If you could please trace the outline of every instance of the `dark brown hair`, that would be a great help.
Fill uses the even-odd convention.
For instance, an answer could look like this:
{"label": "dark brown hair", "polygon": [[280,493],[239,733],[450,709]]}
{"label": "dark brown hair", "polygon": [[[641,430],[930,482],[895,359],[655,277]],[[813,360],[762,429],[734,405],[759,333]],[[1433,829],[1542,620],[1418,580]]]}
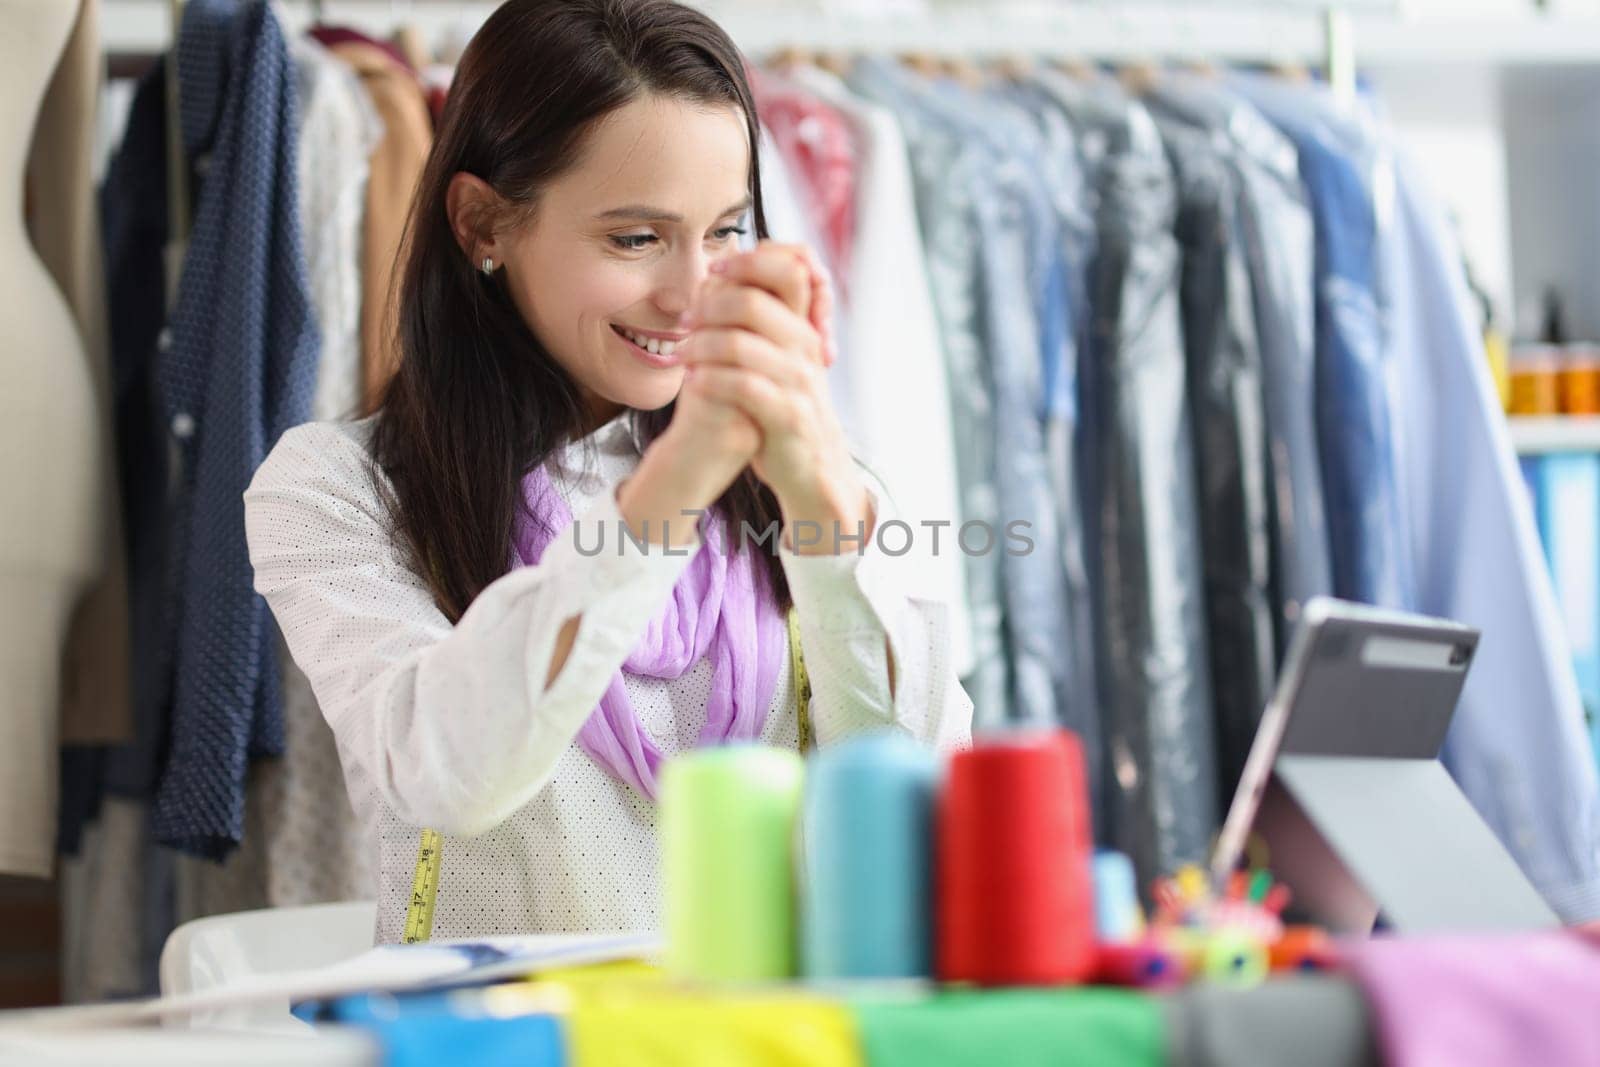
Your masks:
{"label": "dark brown hair", "polygon": [[[490,15],[463,54],[412,208],[398,298],[398,369],[380,401],[373,441],[375,464],[388,476],[392,534],[449,619],[457,621],[481,590],[508,570],[515,527],[523,508],[522,477],[583,430],[586,413],[576,384],[536,339],[500,282],[477,271],[457,242],[447,217],[446,192],[456,172],[473,173],[516,209],[535,209],[539,190],[573,164],[595,122],[645,93],[740,109],[746,121],[751,149],[749,184],[757,236],[766,237],[758,167],[759,122],[740,54],[723,30],[706,15],[670,0],[509,0]],[[762,531],[781,517],[774,495],[747,468],[715,505],[734,532],[744,523]],[[780,605],[789,605],[787,585],[770,546],[733,537],[733,551],[755,550]],[[642,440],[653,441],[672,419],[672,405],[635,415]]]}

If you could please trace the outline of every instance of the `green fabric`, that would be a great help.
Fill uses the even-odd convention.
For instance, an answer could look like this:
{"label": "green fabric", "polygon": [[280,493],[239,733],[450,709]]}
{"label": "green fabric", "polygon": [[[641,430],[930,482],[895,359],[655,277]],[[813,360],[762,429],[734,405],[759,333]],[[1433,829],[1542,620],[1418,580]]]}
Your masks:
{"label": "green fabric", "polygon": [[942,993],[919,1001],[859,1000],[852,1002],[867,1067],[986,1067],[996,1064],[1018,1067],[1149,1065],[1155,1067],[1165,1063],[1165,1028],[1159,999],[1131,991],[1095,988],[1054,990],[1012,990]]}

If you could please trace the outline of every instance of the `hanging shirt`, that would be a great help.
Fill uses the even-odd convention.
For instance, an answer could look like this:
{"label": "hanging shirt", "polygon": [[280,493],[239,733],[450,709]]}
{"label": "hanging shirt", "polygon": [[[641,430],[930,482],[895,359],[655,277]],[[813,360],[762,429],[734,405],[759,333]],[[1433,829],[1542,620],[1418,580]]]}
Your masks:
{"label": "hanging shirt", "polygon": [[[376,894],[370,852],[346,791],[335,743],[307,679],[284,648],[279,655],[285,747],[283,758],[261,762],[251,770],[246,797],[246,829],[238,848],[222,862],[190,859],[179,863],[178,922],[205,916],[268,907],[299,906],[331,901],[370,899]],[[312,410],[314,419],[334,419],[356,415],[362,404],[361,334],[363,226],[368,157],[384,129],[357,75],[314,40],[305,38],[290,42],[302,115],[299,131],[298,188],[310,293],[322,340]]]}
{"label": "hanging shirt", "polygon": [[[992,87],[972,92],[946,80],[934,86],[953,121],[964,121],[989,146],[1001,204],[991,219],[998,232],[985,235],[985,303],[989,310],[989,348],[996,414],[996,477],[1004,521],[1026,520],[1033,550],[1004,560],[1005,605],[1016,695],[1013,717],[1024,722],[1053,721],[1077,733],[1084,747],[1096,825],[1105,827],[1099,796],[1103,757],[1100,715],[1093,670],[1083,670],[1076,653],[1087,650],[1089,603],[1088,585],[1072,581],[1087,574],[1081,559],[1083,509],[1076,482],[1054,451],[1072,431],[1061,424],[1076,408],[1063,394],[1077,378],[1069,276],[1085,264],[1066,260],[1068,243],[1052,197],[1053,164],[1042,134],[1021,105]],[[1050,686],[1048,702],[1036,694],[1043,683]],[[1021,299],[1032,298],[1032,317]]]}
{"label": "hanging shirt", "polygon": [[1082,360],[1088,359],[1091,315],[1087,291],[1088,268],[1095,256],[1097,192],[1085,177],[1077,137],[1062,109],[1035,85],[1015,83],[1003,88],[1003,94],[1026,111],[1038,128],[1040,143],[1038,158],[1047,193],[1055,213],[1065,277],[1063,285],[1066,337],[1059,349],[1046,342],[1042,389],[1045,448],[1059,514],[1062,566],[1065,574],[1070,666],[1057,700],[1063,723],[1093,723],[1094,739],[1086,741],[1092,794],[1095,798],[1095,834],[1102,841],[1108,832],[1102,800],[1101,710],[1093,640],[1094,618],[1086,555],[1086,506],[1080,460]]}
{"label": "hanging shirt", "polygon": [[1279,659],[1304,604],[1317,595],[1331,595],[1333,586],[1316,419],[1315,348],[1315,235],[1294,145],[1248,104],[1213,79],[1168,75],[1153,91],[1158,105],[1176,117],[1211,131],[1227,144],[1238,191],[1238,227],[1243,241],[1260,347],[1273,476],[1270,488],[1278,562]]}
{"label": "hanging shirt", "polygon": [[[816,68],[802,68],[790,76],[836,108],[852,127],[858,167],[855,243],[850,256],[849,301],[844,310],[843,325],[847,350],[865,355],[845,361],[832,372],[844,380],[858,416],[850,437],[860,444],[865,464],[896,490],[896,509],[921,532],[923,522],[945,523],[939,552],[928,554],[924,579],[950,607],[952,655],[958,675],[973,670],[972,635],[962,557],[953,537],[962,522],[948,380],[942,355],[938,316],[925,272],[925,249],[917,221],[914,190],[905,141],[893,112],[852,95],[836,76]],[[912,414],[918,432],[905,433],[907,412]]]}
{"label": "hanging shirt", "polygon": [[[998,532],[1002,519],[996,484],[995,432],[980,286],[981,273],[979,212],[990,200],[987,154],[973,140],[953,135],[948,128],[931,118],[889,62],[868,56],[854,65],[846,81],[852,90],[894,111],[905,135],[916,189],[916,207],[927,257],[926,270],[939,322],[947,373],[963,523],[984,523]],[[1002,627],[1001,554],[963,554],[972,629],[973,671],[963,679],[973,698],[979,725],[1002,722],[1012,701],[1007,642]]]}
{"label": "hanging shirt", "polygon": [[[797,179],[770,132],[763,130],[758,151],[763,209],[770,239],[783,243],[803,245],[813,250],[821,249],[820,237],[797,184]],[[860,440],[860,434],[854,394],[849,387],[848,376],[852,362],[848,335],[843,328],[844,303],[835,299],[831,326],[836,344],[836,361],[827,376],[830,399],[849,440]],[[738,242],[741,249],[750,250],[756,246],[759,238],[752,224]],[[824,256],[818,266],[836,293],[837,282]]]}
{"label": "hanging shirt", "polygon": [[850,301],[851,254],[856,240],[856,202],[858,155],[850,124],[832,105],[785,78],[753,70],[751,78],[763,129],[775,140],[803,190],[808,212],[821,240],[820,251],[825,255],[837,288],[837,295],[848,305]]}
{"label": "hanging shirt", "polygon": [[1261,714],[1272,692],[1276,671],[1274,561],[1268,488],[1270,481],[1262,380],[1262,364],[1238,219],[1234,181],[1220,141],[1179,121],[1163,118],[1157,122],[1173,166],[1179,203],[1175,232],[1182,250],[1181,300],[1187,365],[1188,400],[1195,431],[1195,460],[1217,743],[1218,805],[1226,811],[1242,773]]}
{"label": "hanging shirt", "polygon": [[1349,599],[1403,610],[1412,607],[1411,577],[1403,527],[1403,505],[1396,482],[1394,441],[1380,309],[1377,252],[1379,199],[1374,194],[1382,180],[1359,135],[1332,114],[1329,100],[1303,88],[1261,77],[1237,76],[1228,82],[1296,143],[1316,226],[1317,421],[1336,595]]}
{"label": "hanging shirt", "polygon": [[[400,940],[422,827],[445,834],[433,936],[655,930],[661,923],[655,806],[598,766],[573,740],[647,624],[661,608],[693,551],[623,551],[615,489],[636,467],[641,453],[626,413],[555,457],[554,481],[592,546],[599,530],[612,550],[585,556],[571,537],[557,537],[538,565],[514,570],[485,589],[453,628],[391,540],[387,513],[372,477],[368,422],[307,425],[288,434],[259,471],[245,498],[257,588],[269,601],[297,664],[305,671],[336,737],[352,800],[378,853],[378,941]],[[865,552],[806,557],[779,549],[795,603],[813,692],[812,716],[821,745],[863,730],[897,728],[941,749],[967,742],[972,708],[950,665],[947,621],[940,605],[905,593],[903,568],[870,539]],[[645,730],[668,755],[695,745],[704,722],[712,665],[703,660],[676,680],[624,675],[627,694]],[[761,739],[784,748],[798,744],[792,684],[786,656]],[[547,686],[548,662],[565,619],[584,617],[564,667]],[[879,527],[895,517],[887,494],[869,478]],[[893,651],[897,687],[889,689],[886,640]]]}
{"label": "hanging shirt", "polygon": [[[1051,337],[1051,358],[1059,363],[1065,337],[1063,275],[1054,217],[1036,174],[1036,161],[1027,154],[1037,140],[1028,124],[1003,101],[987,100],[948,80],[926,83],[894,66],[888,72],[902,80],[920,107],[954,139],[970,140],[985,151],[989,180],[975,202],[980,273],[978,278],[989,389],[994,412],[994,481],[999,509],[1000,576],[1011,684],[1006,721],[1036,724],[1059,723],[1058,694],[1066,687],[1063,652],[1069,650],[1065,581],[1060,552],[1059,513],[1052,489],[1041,415],[1045,354],[1044,335]],[[1018,524],[1030,543],[1018,553],[1000,536]]]}
{"label": "hanging shirt", "polygon": [[166,570],[173,627],[173,695],[168,760],[156,792],[152,819],[159,840],[196,855],[220,857],[235,845],[243,831],[245,776],[250,757],[280,754],[283,744],[276,639],[266,605],[252,590],[240,495],[278,436],[308,415],[319,340],[307,288],[296,188],[297,112],[293,67],[281,27],[268,4],[236,5],[226,0],[190,0],[177,43],[182,126],[186,153],[207,160],[168,334],[155,361],[155,395],[177,462]]}
{"label": "hanging shirt", "polygon": [[1397,222],[1383,242],[1395,283],[1391,320],[1398,384],[1397,431],[1404,440],[1398,473],[1410,531],[1418,610],[1481,627],[1483,636],[1445,741],[1443,760],[1470,800],[1555,910],[1569,923],[1600,919],[1600,785],[1559,612],[1490,374],[1458,247],[1436,199],[1427,195],[1414,167],[1399,167]]}
{"label": "hanging shirt", "polygon": [[1091,567],[1108,767],[1109,845],[1132,855],[1143,880],[1205,858],[1217,823],[1214,735],[1191,431],[1179,299],[1179,251],[1173,232],[1177,206],[1174,180],[1149,111],[1107,81],[1083,82],[1043,69],[1033,77],[1078,127],[1097,188],[1097,255],[1091,269],[1092,342],[1082,387]]}

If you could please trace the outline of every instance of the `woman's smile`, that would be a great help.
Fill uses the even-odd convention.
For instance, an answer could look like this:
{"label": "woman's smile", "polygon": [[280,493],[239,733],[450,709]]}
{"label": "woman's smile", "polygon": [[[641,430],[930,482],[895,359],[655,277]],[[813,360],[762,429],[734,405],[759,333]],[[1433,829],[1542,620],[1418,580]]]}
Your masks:
{"label": "woman's smile", "polygon": [[676,347],[687,337],[686,333],[638,330],[612,323],[611,329],[637,358],[654,367],[673,367],[680,364],[675,355]]}

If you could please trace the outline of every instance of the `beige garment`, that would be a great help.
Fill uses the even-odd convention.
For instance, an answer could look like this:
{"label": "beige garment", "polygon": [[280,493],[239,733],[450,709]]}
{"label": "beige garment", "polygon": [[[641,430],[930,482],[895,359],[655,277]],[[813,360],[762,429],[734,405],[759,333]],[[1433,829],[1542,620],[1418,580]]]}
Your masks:
{"label": "beige garment", "polygon": [[119,490],[112,453],[112,404],[103,273],[93,175],[97,110],[103,65],[99,47],[99,0],[82,0],[76,24],[42,103],[27,167],[28,230],[43,263],[59,285],[78,325],[90,367],[107,442],[103,503],[104,571],[77,604],[63,650],[60,725],[62,743],[116,743],[131,739],[127,581]]}
{"label": "beige garment", "polygon": [[365,408],[372,411],[399,361],[395,341],[397,310],[393,295],[399,281],[399,252],[412,200],[432,144],[433,124],[425,96],[418,79],[379,47],[359,43],[342,43],[329,48],[358,73],[385,125],[385,133],[372,154],[367,195],[362,334]]}
{"label": "beige garment", "polygon": [[419,27],[413,24],[405,24],[397,27],[390,40],[416,71],[422,71],[433,65],[434,59],[425,35]]}
{"label": "beige garment", "polygon": [[78,855],[61,858],[59,871],[62,905],[62,993],[65,1003],[83,1003],[133,996],[147,992],[143,968],[142,925],[148,910],[146,896],[152,890],[147,875],[147,850],[153,847],[148,832],[148,810],[141,801],[107,795],[97,820],[86,827]]}

